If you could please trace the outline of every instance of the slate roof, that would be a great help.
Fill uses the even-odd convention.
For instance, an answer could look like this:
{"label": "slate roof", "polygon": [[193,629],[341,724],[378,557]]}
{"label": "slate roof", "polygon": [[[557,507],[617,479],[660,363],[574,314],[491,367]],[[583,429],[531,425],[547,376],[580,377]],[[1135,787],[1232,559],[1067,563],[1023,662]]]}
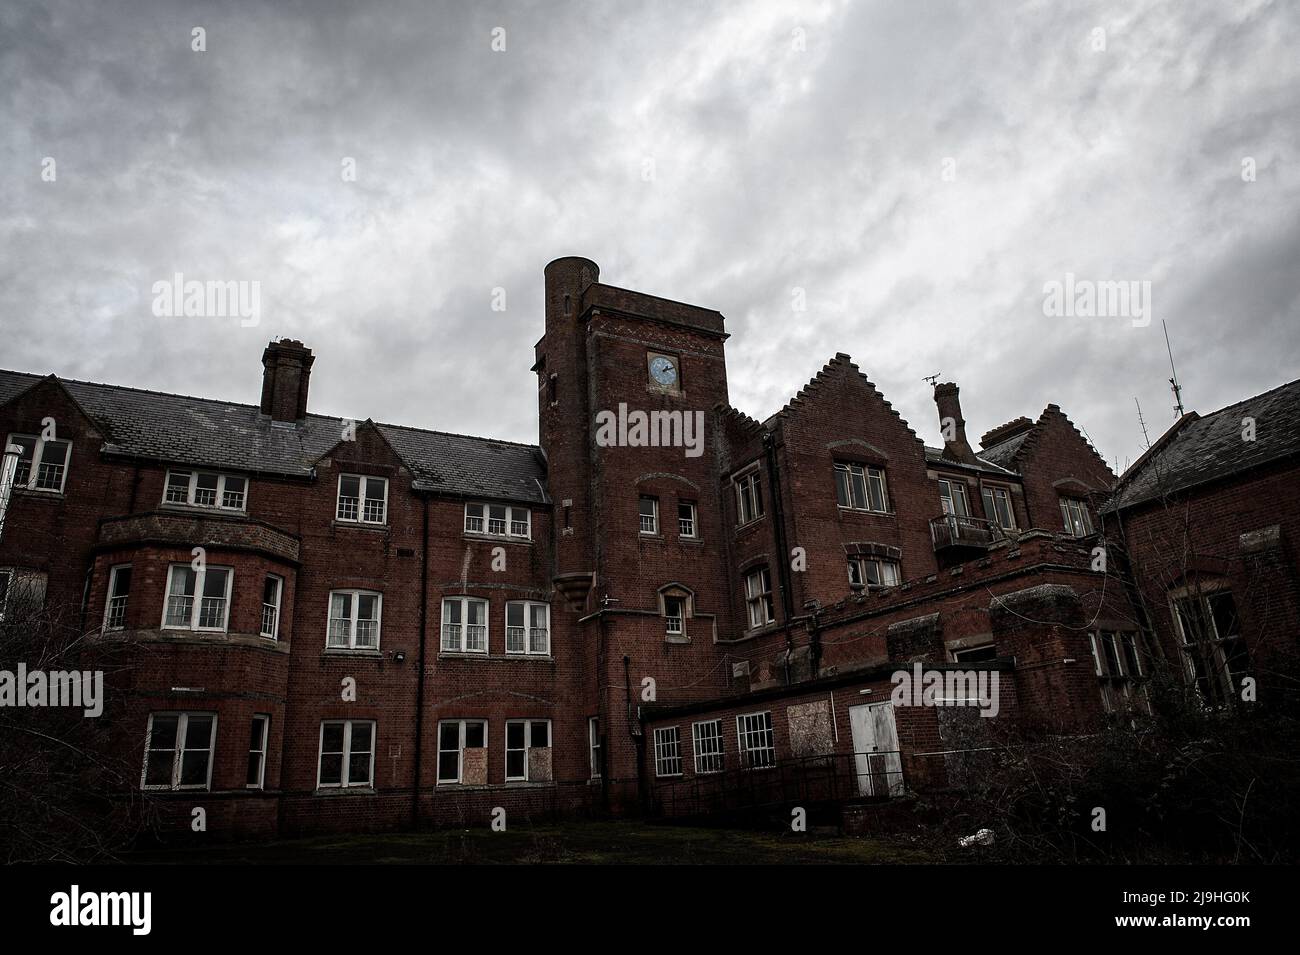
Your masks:
{"label": "slate roof", "polygon": [[1017,453],[1028,438],[1032,430],[1030,429],[1013,436],[988,448],[979,450],[978,456],[987,461],[1005,469],[1010,469]]}
{"label": "slate roof", "polygon": [[[1168,432],[1121,477],[1117,491],[1103,511],[1115,511],[1211,481],[1234,475],[1300,452],[1300,379],[1201,417],[1191,412]],[[1242,440],[1243,418],[1255,419],[1255,441]]]}
{"label": "slate roof", "polygon": [[[315,463],[340,441],[345,419],[312,414],[296,426],[273,424],[254,406],[59,378],[61,384],[105,433],[105,452],[152,460],[292,477],[308,477]],[[385,424],[375,425],[413,474],[415,488],[453,495],[545,504],[545,466],[540,449],[534,446]],[[0,370],[0,406],[44,380],[42,376]]]}
{"label": "slate roof", "polygon": [[[970,465],[944,457],[944,449],[929,446],[925,446],[925,455],[927,462],[952,465],[963,467],[972,467]],[[1015,472],[990,459],[986,452],[977,452],[975,457],[979,460],[981,469],[1000,474],[1014,474]]]}

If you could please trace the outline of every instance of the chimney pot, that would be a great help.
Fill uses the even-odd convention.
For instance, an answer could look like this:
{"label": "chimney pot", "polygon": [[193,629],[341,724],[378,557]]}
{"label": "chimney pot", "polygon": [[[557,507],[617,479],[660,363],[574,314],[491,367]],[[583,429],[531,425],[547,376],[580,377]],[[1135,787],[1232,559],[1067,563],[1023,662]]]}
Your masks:
{"label": "chimney pot", "polygon": [[295,422],[306,418],[310,372],[314,359],[313,353],[300,341],[286,338],[268,343],[262,357],[264,369],[260,411],[275,421]]}

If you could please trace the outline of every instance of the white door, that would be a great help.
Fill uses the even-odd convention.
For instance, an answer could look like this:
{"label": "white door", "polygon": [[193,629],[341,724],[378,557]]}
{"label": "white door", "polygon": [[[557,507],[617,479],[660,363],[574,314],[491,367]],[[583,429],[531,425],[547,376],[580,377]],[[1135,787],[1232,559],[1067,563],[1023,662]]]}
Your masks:
{"label": "white door", "polygon": [[858,791],[860,795],[900,795],[904,790],[893,705],[890,701],[849,707],[849,712],[854,749]]}

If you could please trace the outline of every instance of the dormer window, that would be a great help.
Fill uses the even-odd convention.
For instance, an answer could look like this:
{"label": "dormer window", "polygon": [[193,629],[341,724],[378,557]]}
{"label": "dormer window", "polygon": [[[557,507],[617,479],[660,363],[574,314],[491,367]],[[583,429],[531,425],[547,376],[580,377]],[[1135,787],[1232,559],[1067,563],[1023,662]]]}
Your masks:
{"label": "dormer window", "polygon": [[384,478],[351,474],[340,474],[336,515],[339,521],[381,525],[386,523],[386,506],[388,481]]}
{"label": "dormer window", "polygon": [[15,445],[20,448],[14,475],[14,487],[61,493],[64,488],[70,455],[71,442],[64,440],[47,440],[37,436],[10,434],[6,446]]}
{"label": "dormer window", "polygon": [[243,477],[201,471],[168,470],[163,503],[241,511],[246,510],[247,480]]}

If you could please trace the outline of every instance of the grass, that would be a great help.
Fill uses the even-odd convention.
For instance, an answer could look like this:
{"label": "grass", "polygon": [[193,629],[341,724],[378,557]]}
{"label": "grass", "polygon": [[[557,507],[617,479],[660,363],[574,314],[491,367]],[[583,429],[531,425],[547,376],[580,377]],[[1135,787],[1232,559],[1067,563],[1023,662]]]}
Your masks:
{"label": "grass", "polygon": [[503,864],[898,864],[936,861],[916,848],[876,839],[843,836],[831,830],[801,833],[656,825],[633,821],[559,823],[524,827],[498,832],[483,828],[426,832],[336,836],[195,848],[141,851],[129,857],[126,861],[155,864]]}

